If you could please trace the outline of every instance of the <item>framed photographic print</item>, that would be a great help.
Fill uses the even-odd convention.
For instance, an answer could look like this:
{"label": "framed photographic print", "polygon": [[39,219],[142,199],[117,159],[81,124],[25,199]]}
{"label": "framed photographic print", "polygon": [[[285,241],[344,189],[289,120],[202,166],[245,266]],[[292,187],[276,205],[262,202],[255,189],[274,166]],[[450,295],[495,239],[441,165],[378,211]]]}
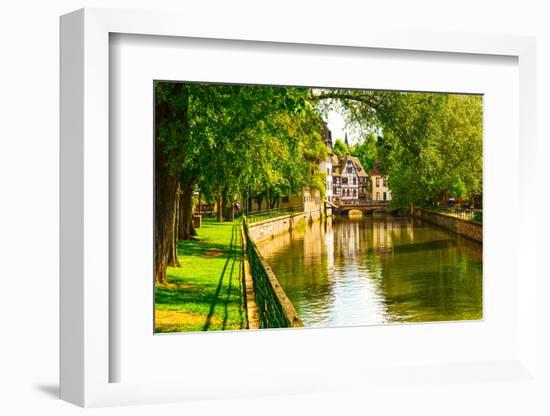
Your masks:
{"label": "framed photographic print", "polygon": [[[536,337],[535,274],[532,249],[533,217],[524,215],[535,194],[526,178],[534,160],[534,41],[530,38],[473,34],[369,31],[326,35],[323,31],[280,30],[269,25],[259,30],[243,25],[243,36],[220,24],[211,29],[197,20],[171,14],[86,9],[61,17],[61,397],[84,407],[229,397],[369,389],[381,393],[391,385],[401,392],[414,384],[463,382],[476,389],[483,383],[534,381]],[[511,212],[522,220],[510,224]],[[507,210],[500,209],[505,194]]]}
{"label": "framed photographic print", "polygon": [[155,333],[272,328],[346,326],[393,323],[475,320],[482,319],[482,95],[312,88],[283,86],[195,83],[157,80],[153,82],[155,98]]}

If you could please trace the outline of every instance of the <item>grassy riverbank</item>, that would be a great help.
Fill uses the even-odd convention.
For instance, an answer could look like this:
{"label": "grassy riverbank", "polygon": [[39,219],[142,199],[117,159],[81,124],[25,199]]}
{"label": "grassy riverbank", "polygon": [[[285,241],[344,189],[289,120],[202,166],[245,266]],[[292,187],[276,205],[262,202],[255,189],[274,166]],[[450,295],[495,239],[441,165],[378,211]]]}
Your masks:
{"label": "grassy riverbank", "polygon": [[179,243],[178,256],[181,266],[177,268],[169,267],[167,271],[167,286],[156,285],[155,298],[155,332],[179,332],[238,329],[246,328],[246,316],[243,305],[241,287],[242,283],[241,268],[242,260],[240,226],[235,223],[224,223],[208,220],[198,230],[198,241],[183,241]]}

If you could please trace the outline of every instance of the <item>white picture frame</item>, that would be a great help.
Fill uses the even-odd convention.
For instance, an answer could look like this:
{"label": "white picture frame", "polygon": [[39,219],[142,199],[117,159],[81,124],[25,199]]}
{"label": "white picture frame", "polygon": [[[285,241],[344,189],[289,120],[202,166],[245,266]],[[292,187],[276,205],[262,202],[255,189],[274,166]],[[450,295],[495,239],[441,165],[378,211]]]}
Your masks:
{"label": "white picture frame", "polygon": [[[331,33],[321,30],[280,29],[276,24],[257,27],[242,22],[240,33],[234,33],[231,23],[208,26],[202,18],[192,19],[178,14],[96,9],[83,9],[61,17],[61,301],[60,310],[61,328],[60,351],[61,373],[61,398],[82,407],[179,401],[203,398],[249,396],[265,394],[321,392],[350,388],[343,380],[351,378],[359,386],[387,385],[394,380],[418,379],[428,384],[434,381],[481,383],[485,379],[513,381],[537,383],[536,340],[536,252],[527,248],[535,241],[536,219],[528,209],[536,196],[528,176],[535,163],[535,117],[536,113],[535,40],[529,37],[464,33],[439,33],[390,30],[386,32],[370,30]],[[110,184],[109,133],[109,35],[115,33],[172,37],[214,39],[254,42],[277,42],[283,44],[320,45],[461,54],[503,55],[517,58],[519,69],[519,158],[521,183],[519,209],[520,232],[517,239],[518,261],[524,276],[517,292],[518,323],[517,354],[506,360],[465,363],[418,364],[414,369],[377,368],[361,369],[321,369],[317,374],[270,374],[270,379],[260,384],[253,380],[225,390],[221,384],[209,384],[207,379],[124,383],[110,383],[109,364],[118,359],[109,348],[109,309],[110,305],[109,288],[110,263],[109,256],[109,188]]]}

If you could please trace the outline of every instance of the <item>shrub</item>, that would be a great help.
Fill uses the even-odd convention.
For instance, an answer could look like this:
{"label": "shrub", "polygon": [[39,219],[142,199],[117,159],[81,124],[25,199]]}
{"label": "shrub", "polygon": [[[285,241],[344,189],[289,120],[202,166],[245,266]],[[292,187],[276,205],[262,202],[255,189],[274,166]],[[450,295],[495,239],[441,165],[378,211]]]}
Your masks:
{"label": "shrub", "polygon": [[478,223],[482,223],[482,211],[476,211],[475,213],[474,211],[473,221]]}

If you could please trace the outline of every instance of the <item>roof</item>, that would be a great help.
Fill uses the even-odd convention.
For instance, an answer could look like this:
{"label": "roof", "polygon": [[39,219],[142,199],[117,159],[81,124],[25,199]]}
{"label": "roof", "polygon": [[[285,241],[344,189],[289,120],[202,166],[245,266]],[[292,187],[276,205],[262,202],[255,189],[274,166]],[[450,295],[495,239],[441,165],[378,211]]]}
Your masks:
{"label": "roof", "polygon": [[353,163],[356,169],[358,176],[362,177],[366,177],[368,176],[360,161],[357,157],[352,156],[348,156],[348,157]]}
{"label": "roof", "polygon": [[381,170],[378,169],[380,161],[376,161],[371,169],[370,174],[372,176],[385,176],[386,174],[379,171]]}
{"label": "roof", "polygon": [[354,166],[358,176],[361,177],[368,177],[367,173],[363,167],[360,161],[357,157],[346,154],[343,158],[336,155],[332,155],[331,159],[333,168],[333,176],[341,176],[342,166],[346,165],[348,161],[351,161]]}

